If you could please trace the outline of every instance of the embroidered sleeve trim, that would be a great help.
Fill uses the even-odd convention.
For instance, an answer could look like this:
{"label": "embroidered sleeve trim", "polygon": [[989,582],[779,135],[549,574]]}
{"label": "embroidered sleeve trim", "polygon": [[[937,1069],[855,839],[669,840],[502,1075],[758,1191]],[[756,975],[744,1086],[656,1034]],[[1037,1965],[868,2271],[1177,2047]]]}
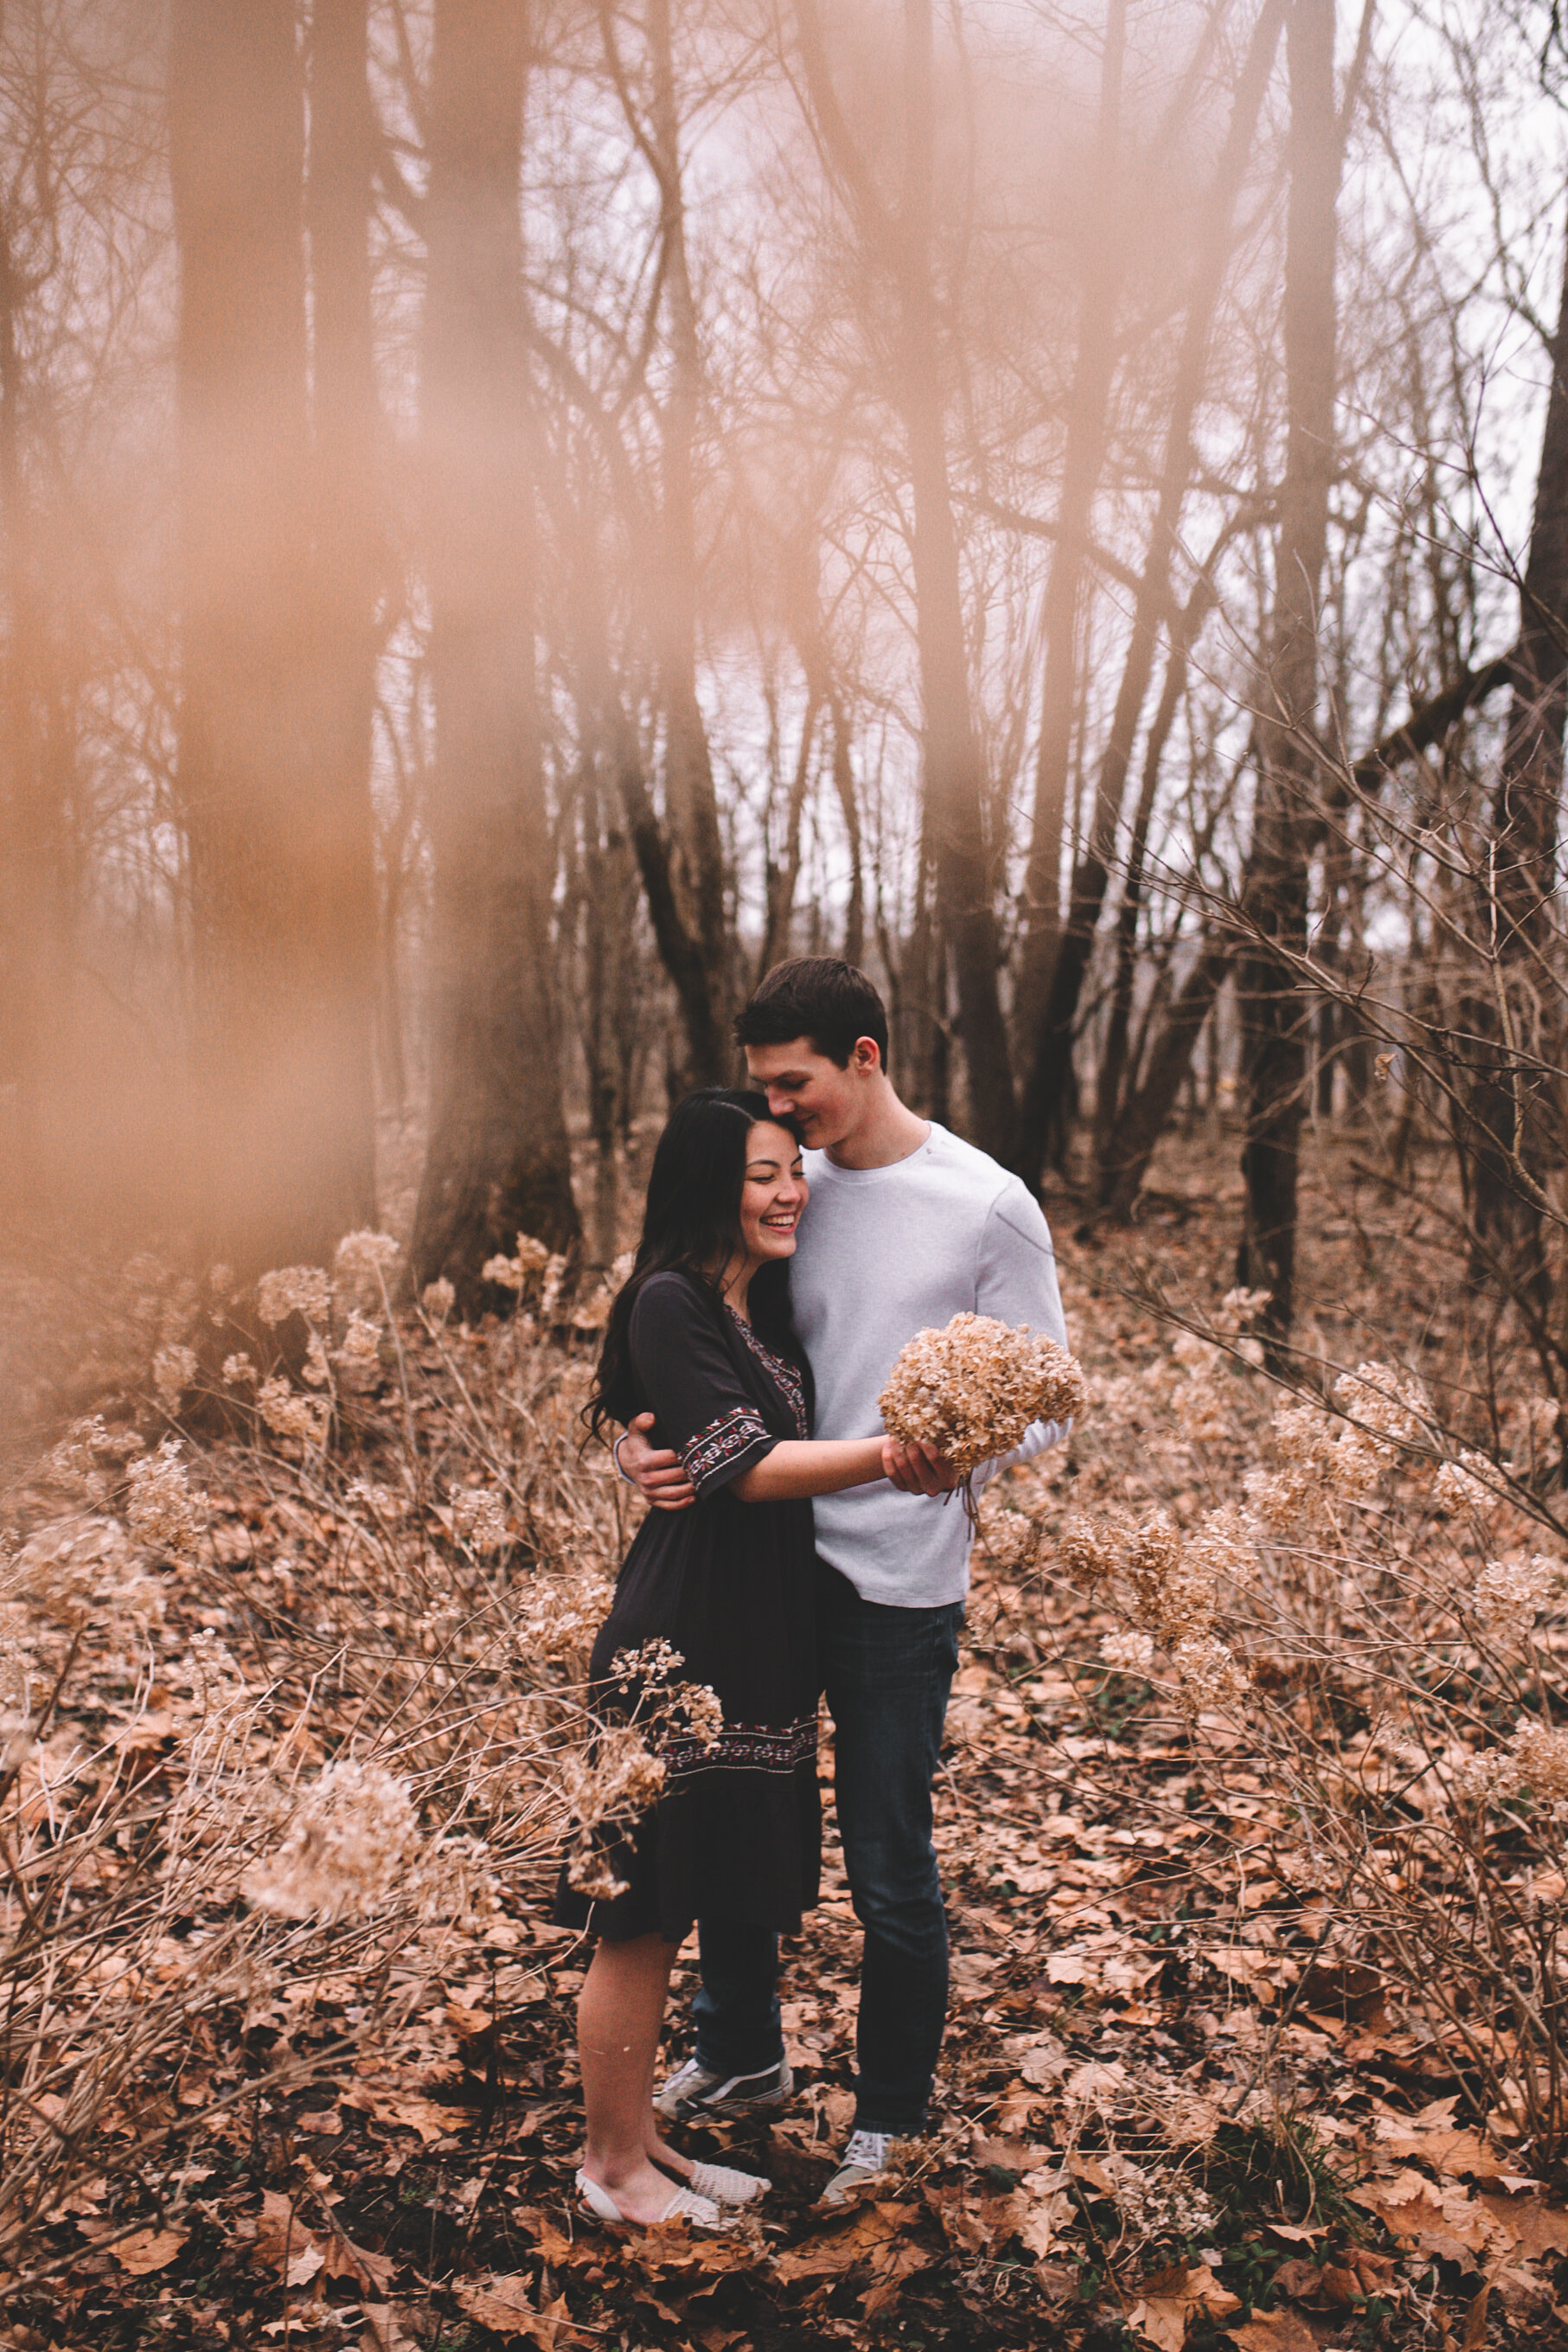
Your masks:
{"label": "embroidered sleeve trim", "polygon": [[800,1370],[795,1365],[778,1356],[759,1339],[750,1323],[729,1307],[729,1312],[746,1345],[766,1368],[790,1407],[799,1437],[809,1438],[810,1429],[803,1383]]}
{"label": "embroidered sleeve trim", "polygon": [[716,1769],[748,1769],[778,1774],[793,1774],[803,1764],[816,1758],[819,1725],[814,1713],[785,1727],[726,1724],[712,1747],[686,1734],[677,1734],[660,1748],[668,1783]]}
{"label": "embroidered sleeve trim", "polygon": [[736,1408],[696,1434],[683,1450],[683,1463],[691,1484],[700,1493],[705,1484],[760,1444],[771,1444],[770,1436],[755,1409]]}

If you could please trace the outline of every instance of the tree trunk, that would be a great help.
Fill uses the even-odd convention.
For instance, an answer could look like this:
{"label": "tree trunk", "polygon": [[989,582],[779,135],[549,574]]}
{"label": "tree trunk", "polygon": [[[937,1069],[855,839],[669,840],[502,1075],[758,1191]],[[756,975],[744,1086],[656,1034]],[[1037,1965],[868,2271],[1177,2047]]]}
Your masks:
{"label": "tree trunk", "polygon": [[1564,267],[1528,558],[1521,589],[1520,637],[1511,660],[1511,708],[1490,819],[1487,867],[1478,888],[1478,936],[1490,942],[1490,968],[1467,1010],[1467,1024],[1481,1041],[1462,1124],[1473,1234],[1471,1279],[1479,1283],[1500,1265],[1542,1307],[1547,1276],[1540,1198],[1542,1177],[1563,1149],[1562,1118],[1546,1099],[1550,1072],[1563,1061],[1560,992],[1543,976],[1553,932],[1559,811],[1563,786],[1564,723],[1568,711],[1568,236],[1565,233]]}
{"label": "tree trunk", "polygon": [[1276,1337],[1289,1331],[1294,1309],[1299,1136],[1305,1102],[1310,1004],[1291,963],[1304,954],[1307,933],[1308,856],[1317,778],[1318,613],[1333,459],[1335,210],[1340,152],[1333,90],[1334,0],[1291,0],[1288,36],[1291,93],[1290,189],[1284,297],[1287,443],[1276,568],[1275,602],[1260,730],[1262,755],[1244,908],[1250,939],[1239,972],[1244,1032],[1243,1095],[1246,1139],[1241,1160],[1247,1201],[1238,1279],[1271,1295],[1267,1325]]}
{"label": "tree trunk", "polygon": [[327,1259],[340,1233],[374,1216],[366,951],[370,847],[363,772],[355,793],[313,740],[317,607],[310,538],[302,201],[303,96],[290,0],[255,0],[240,10],[214,0],[174,0],[170,50],[171,171],[180,268],[179,397],[183,582],[183,691],[177,777],[190,848],[197,992],[195,1165],[207,1246],[246,1273],[277,1262]]}
{"label": "tree trunk", "polygon": [[905,0],[905,190],[898,232],[901,310],[897,397],[905,429],[914,509],[913,557],[924,724],[925,811],[936,878],[939,920],[952,958],[968,1089],[969,1122],[975,1141],[995,1157],[1006,1156],[1015,1118],[1010,1055],[998,987],[1000,951],[990,848],[987,835],[982,755],[972,718],[956,532],[953,517],[945,436],[941,323],[933,279],[931,236],[935,169],[932,89],[932,0]]}
{"label": "tree trunk", "polygon": [[661,418],[664,558],[655,591],[662,696],[665,723],[666,803],[676,850],[676,872],[700,960],[705,998],[699,1015],[694,1003],[685,1019],[690,1085],[724,1084],[732,1075],[736,1053],[729,1037],[728,933],[726,914],[725,861],[711,757],[696,683],[698,570],[695,500],[695,451],[703,387],[702,354],[686,248],[685,194],[671,35],[670,0],[648,0],[646,22],[652,79],[651,123],[660,194],[662,249],[672,378]]}
{"label": "tree trunk", "polygon": [[427,289],[423,380],[436,743],[431,825],[435,861],[434,923],[437,992],[431,1143],[415,1220],[413,1261],[420,1283],[444,1275],[466,1311],[499,1297],[482,1283],[482,1264],[525,1232],[565,1251],[579,1236],[562,1104],[556,1013],[549,984],[552,867],[535,675],[533,473],[520,215],[520,176],[528,10],[517,0],[436,0],[430,104]]}

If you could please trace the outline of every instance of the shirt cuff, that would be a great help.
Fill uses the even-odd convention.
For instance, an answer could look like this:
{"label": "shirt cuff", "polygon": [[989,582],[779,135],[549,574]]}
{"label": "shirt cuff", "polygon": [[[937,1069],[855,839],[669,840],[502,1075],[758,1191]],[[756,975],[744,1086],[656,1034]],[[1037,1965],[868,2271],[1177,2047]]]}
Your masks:
{"label": "shirt cuff", "polygon": [[738,1407],[694,1436],[681,1450],[685,1473],[699,1498],[706,1491],[721,1489],[766,1456],[779,1441],[769,1434],[758,1414],[752,1410]]}
{"label": "shirt cuff", "polygon": [[1035,1457],[1070,1437],[1073,1424],[1070,1418],[1061,1423],[1038,1422],[1031,1423],[1018,1445],[1009,1453],[979,1465],[974,1474],[972,1483],[974,1491],[978,1492],[993,1478],[1007,1469]]}

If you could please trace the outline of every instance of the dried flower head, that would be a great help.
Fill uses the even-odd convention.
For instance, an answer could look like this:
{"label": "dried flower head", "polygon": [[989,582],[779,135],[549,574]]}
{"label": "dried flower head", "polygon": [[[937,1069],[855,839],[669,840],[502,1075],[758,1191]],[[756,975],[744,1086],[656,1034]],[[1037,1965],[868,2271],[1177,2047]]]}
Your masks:
{"label": "dried flower head", "polygon": [[28,1612],[19,1602],[8,1601],[0,1604],[0,1719],[28,1719],[31,1709],[31,1654],[27,1636]]}
{"label": "dried flower head", "polygon": [[400,1253],[400,1244],[392,1235],[368,1229],[361,1229],[345,1234],[338,1244],[334,1258],[334,1268],[340,1277],[353,1281],[365,1278],[374,1282],[382,1270],[390,1265]]}
{"label": "dried flower head", "polygon": [[334,1353],[334,1360],[340,1370],[358,1380],[368,1378],[379,1369],[382,1326],[356,1308],[350,1311],[341,1342]]}
{"label": "dried flower head", "polygon": [[426,1318],[438,1327],[444,1325],[451,1314],[456,1296],[454,1285],[444,1276],[426,1284],[421,1297],[422,1307]]}
{"label": "dried flower head", "polygon": [[1096,1522],[1080,1515],[1067,1520],[1059,1539],[1058,1554],[1063,1571],[1075,1583],[1091,1591],[1114,1575],[1121,1558],[1123,1529],[1114,1523]]}
{"label": "dried flower head", "polygon": [[1488,1562],[1478,1578],[1474,1598],[1477,1612],[1493,1633],[1521,1635],[1527,1634],[1538,1616],[1562,1591],[1564,1578],[1563,1564],[1541,1554],[1523,1560]]}
{"label": "dried flower head", "polygon": [[389,1522],[399,1520],[405,1515],[408,1507],[408,1497],[402,1492],[383,1485],[355,1479],[348,1489],[349,1498],[363,1505],[376,1518]]}
{"label": "dried flower head", "polygon": [[275,1376],[265,1382],[257,1392],[256,1406],[266,1425],[277,1436],[295,1439],[308,1446],[319,1445],[325,1437],[330,1416],[330,1404],[327,1398],[300,1394],[281,1376]]}
{"label": "dried flower head", "polygon": [[901,1350],[879,1402],[884,1427],[898,1440],[925,1444],[943,1454],[966,1478],[983,1464],[1012,1451],[1036,1420],[1063,1423],[1082,1413],[1086,1401],[1086,1383],[1077,1361],[1057,1344],[1023,1328],[1012,1329],[996,1319],[962,1312],[942,1330],[922,1330]]}
{"label": "dried flower head", "polygon": [[253,1360],[247,1352],[242,1350],[232,1353],[225,1359],[222,1369],[222,1378],[226,1387],[254,1386],[257,1380],[257,1371]]}
{"label": "dried flower head", "polygon": [[1124,1632],[1106,1634],[1100,1641],[1099,1653],[1103,1663],[1114,1672],[1130,1675],[1145,1675],[1154,1662],[1155,1643],[1146,1633]]}
{"label": "dried flower head", "polygon": [[1462,1795],[1503,1801],[1528,1790],[1542,1802],[1553,1805],[1568,1804],[1568,1728],[1552,1727],[1525,1717],[1516,1724],[1506,1748],[1495,1748],[1468,1759],[1455,1772],[1455,1784]]}
{"label": "dried flower head", "polygon": [[1497,1469],[1486,1455],[1466,1450],[1456,1463],[1445,1463],[1438,1470],[1433,1482],[1433,1499],[1437,1508],[1451,1515],[1468,1511],[1482,1515],[1495,1510],[1500,1499]]}
{"label": "dried flower head", "polygon": [[507,1542],[507,1497],[497,1490],[480,1487],[461,1487],[452,1490],[453,1530],[457,1540],[474,1552],[490,1552],[500,1549]]}
{"label": "dried flower head", "polygon": [[981,1499],[978,1515],[978,1538],[985,1552],[996,1567],[1014,1574],[1034,1564],[1045,1532],[1041,1524],[1026,1511],[1011,1507],[988,1492]]}
{"label": "dried flower head", "polygon": [[1361,1426],[1357,1432],[1346,1433],[1369,1438],[1383,1465],[1394,1464],[1400,1450],[1420,1445],[1426,1440],[1429,1403],[1420,1382],[1395,1368],[1378,1361],[1365,1361],[1335,1381],[1333,1393],[1347,1415]]}
{"label": "dried flower head", "polygon": [[161,1405],[171,1419],[177,1415],[183,1394],[194,1385],[199,1366],[194,1352],[185,1344],[174,1344],[161,1349],[152,1360],[153,1381]]}
{"label": "dried flower head", "polygon": [[204,1523],[198,1501],[192,1488],[179,1443],[172,1438],[129,1468],[126,1519],[131,1536],[141,1546],[178,1560],[191,1557],[198,1542]]}
{"label": "dried flower head", "polygon": [[495,1255],[482,1266],[482,1277],[485,1281],[520,1294],[532,1277],[544,1273],[551,1265],[552,1254],[545,1244],[532,1237],[518,1234],[516,1256]]}
{"label": "dried flower head", "polygon": [[274,1270],[263,1275],[257,1286],[258,1311],[263,1321],[274,1328],[285,1322],[291,1314],[299,1313],[308,1324],[326,1326],[330,1317],[330,1282],[325,1270],[319,1267],[297,1266]]}
{"label": "dried flower head", "polygon": [[319,1333],[312,1329],[309,1337],[305,1361],[300,1373],[301,1379],[312,1388],[324,1389],[330,1385],[331,1374],[324,1342]]}
{"label": "dried flower head", "polygon": [[246,1874],[243,1890],[256,1907],[289,1917],[332,1920],[372,1916],[386,1906],[407,1872],[418,1843],[418,1822],[411,1793],[405,1781],[376,1764],[342,1761],[329,1764],[297,1809],[277,1851]]}
{"label": "dried flower head", "polygon": [[574,1826],[568,1850],[568,1878],[573,1887],[595,1899],[612,1899],[625,1889],[611,1867],[614,1830],[626,1828],[657,1801],[665,1780],[665,1763],[647,1744],[641,1731],[631,1726],[610,1726],[601,1731],[588,1757],[568,1756],[561,1769],[561,1791]]}
{"label": "dried flower head", "polygon": [[1184,1640],[1173,1645],[1172,1657],[1180,1679],[1180,1697],[1183,1705],[1191,1714],[1233,1706],[1246,1697],[1250,1683],[1243,1666],[1224,1643],[1210,1635]]}

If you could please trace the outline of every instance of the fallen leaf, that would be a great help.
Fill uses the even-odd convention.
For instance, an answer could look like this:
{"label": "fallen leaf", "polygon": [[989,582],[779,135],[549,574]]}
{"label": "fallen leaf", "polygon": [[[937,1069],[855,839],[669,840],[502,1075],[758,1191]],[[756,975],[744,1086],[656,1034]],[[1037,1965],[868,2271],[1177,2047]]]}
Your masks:
{"label": "fallen leaf", "polygon": [[110,2249],[120,2266],[132,2276],[144,2276],[164,2268],[172,2262],[187,2242],[188,2232],[171,2230],[155,2231],[148,2227],[120,2241]]}
{"label": "fallen leaf", "polygon": [[1256,2315],[1250,2320],[1223,2328],[1225,2333],[1240,2352],[1318,2352],[1317,2341],[1308,2326],[1293,2313],[1279,2311]]}
{"label": "fallen leaf", "polygon": [[1200,2264],[1191,2269],[1178,2264],[1145,2281],[1137,2302],[1128,2313],[1128,2322],[1162,2352],[1182,2352],[1189,2321],[1195,2314],[1203,2314],[1217,2320],[1241,2307],[1240,2299],[1223,2288],[1207,2267]]}
{"label": "fallen leaf", "polygon": [[547,2352],[575,2340],[563,2297],[542,2308],[534,2304],[528,2280],[520,2273],[492,2277],[483,2284],[460,2284],[453,2289],[456,2299],[468,2316],[494,2333],[510,2338],[527,2337]]}

